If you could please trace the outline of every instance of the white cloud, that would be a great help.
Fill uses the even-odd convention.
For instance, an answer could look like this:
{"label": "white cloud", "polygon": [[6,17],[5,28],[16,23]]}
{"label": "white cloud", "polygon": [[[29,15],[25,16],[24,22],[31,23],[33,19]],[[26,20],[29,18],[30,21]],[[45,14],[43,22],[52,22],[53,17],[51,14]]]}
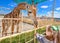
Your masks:
{"label": "white cloud", "polygon": [[[52,12],[53,11],[49,11],[48,13],[47,11],[47,14],[51,14]],[[55,11],[53,12],[56,14],[59,12]]]}
{"label": "white cloud", "polygon": [[[54,17],[56,18],[60,18],[60,13],[56,11],[54,11]],[[47,14],[48,17],[52,17],[52,11],[47,12],[48,16]]]}
{"label": "white cloud", "polygon": [[48,6],[44,5],[45,6],[41,6],[41,8],[48,8]]}
{"label": "white cloud", "polygon": [[54,15],[54,17],[59,18],[60,18],[60,14],[58,13]]}
{"label": "white cloud", "polygon": [[10,5],[13,7],[15,5]]}
{"label": "white cloud", "polygon": [[0,14],[7,14],[6,11],[2,10],[0,10]]}
{"label": "white cloud", "polygon": [[12,3],[8,4],[8,5],[13,7],[17,5],[18,4]]}
{"label": "white cloud", "polygon": [[8,4],[8,5],[13,7],[15,5],[11,4]]}
{"label": "white cloud", "polygon": [[10,10],[10,8],[5,8],[8,10]]}
{"label": "white cloud", "polygon": [[59,7],[57,8],[56,9],[56,10],[60,10],[60,7]]}
{"label": "white cloud", "polygon": [[47,17],[51,17],[51,12],[53,11],[49,11],[48,13],[47,11]]}
{"label": "white cloud", "polygon": [[1,7],[0,9],[3,10],[10,10],[10,8],[5,7]]}

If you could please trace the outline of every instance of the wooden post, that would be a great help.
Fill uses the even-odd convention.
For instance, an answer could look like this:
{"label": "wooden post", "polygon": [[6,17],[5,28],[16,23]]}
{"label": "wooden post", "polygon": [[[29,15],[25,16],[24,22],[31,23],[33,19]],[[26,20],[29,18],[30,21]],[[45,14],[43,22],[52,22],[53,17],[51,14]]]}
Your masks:
{"label": "wooden post", "polygon": [[3,18],[2,23],[2,36],[3,38],[5,27],[5,20]]}
{"label": "wooden post", "polygon": [[18,8],[17,12],[18,10],[17,15],[17,19],[18,17],[17,24],[17,34],[19,31],[19,22],[20,22],[19,18],[20,18],[19,14],[20,10]]}
{"label": "wooden post", "polygon": [[11,34],[15,33],[14,32],[14,22],[13,18],[9,19],[11,20]]}
{"label": "wooden post", "polygon": [[5,36],[7,36],[7,31],[9,26],[8,22],[9,22],[7,18],[6,20],[6,25],[5,32]]}
{"label": "wooden post", "polygon": [[[34,23],[34,26],[35,32],[33,33],[36,34],[37,23],[36,12],[36,8],[33,4],[32,7],[33,10],[32,10],[34,18],[33,17],[34,21],[33,19]],[[34,43],[36,43],[36,36],[34,35]]]}

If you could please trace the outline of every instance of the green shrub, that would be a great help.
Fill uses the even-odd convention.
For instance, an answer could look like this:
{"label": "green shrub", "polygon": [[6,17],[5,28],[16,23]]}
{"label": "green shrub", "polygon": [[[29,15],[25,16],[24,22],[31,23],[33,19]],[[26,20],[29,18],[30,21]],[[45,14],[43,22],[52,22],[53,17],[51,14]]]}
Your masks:
{"label": "green shrub", "polygon": [[2,40],[1,41],[0,43],[10,43],[10,38],[7,38]]}
{"label": "green shrub", "polygon": [[47,30],[45,28],[47,27],[44,27],[39,29],[38,28],[37,33],[39,33],[41,34]]}

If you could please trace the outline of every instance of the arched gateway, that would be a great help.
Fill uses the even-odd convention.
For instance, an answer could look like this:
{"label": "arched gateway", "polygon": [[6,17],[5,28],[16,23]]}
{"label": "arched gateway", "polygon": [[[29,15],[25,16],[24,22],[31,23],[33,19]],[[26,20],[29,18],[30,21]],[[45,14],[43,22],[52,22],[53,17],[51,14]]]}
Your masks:
{"label": "arched gateway", "polygon": [[[18,6],[14,8],[14,10],[11,13],[7,14],[4,16],[4,19],[2,20],[2,37],[4,34],[7,35],[7,31],[9,28],[11,26],[11,34],[13,34],[14,31],[14,25],[17,25],[17,34],[19,31],[18,31],[19,30],[19,24],[21,20],[21,15],[20,12],[21,10],[28,10],[28,16],[30,16],[31,14],[30,13],[32,13],[32,16],[33,16],[33,21],[34,21],[34,27],[37,27],[37,20],[36,20],[36,7],[34,6],[33,5],[32,6],[25,3],[20,3],[20,4],[18,4]],[[14,18],[19,19],[19,20],[15,20]],[[7,19],[5,19],[6,17]],[[8,18],[10,18],[9,20]],[[13,22],[11,23],[11,21]],[[12,18],[12,19],[11,19]],[[12,25],[11,25],[12,24]]]}

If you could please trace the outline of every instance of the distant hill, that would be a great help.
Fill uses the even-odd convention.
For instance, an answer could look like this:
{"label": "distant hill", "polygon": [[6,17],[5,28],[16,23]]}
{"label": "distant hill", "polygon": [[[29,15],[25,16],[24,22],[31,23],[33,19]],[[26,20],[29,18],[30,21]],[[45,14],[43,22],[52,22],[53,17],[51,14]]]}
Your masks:
{"label": "distant hill", "polygon": [[0,14],[0,16],[4,16],[4,14]]}

